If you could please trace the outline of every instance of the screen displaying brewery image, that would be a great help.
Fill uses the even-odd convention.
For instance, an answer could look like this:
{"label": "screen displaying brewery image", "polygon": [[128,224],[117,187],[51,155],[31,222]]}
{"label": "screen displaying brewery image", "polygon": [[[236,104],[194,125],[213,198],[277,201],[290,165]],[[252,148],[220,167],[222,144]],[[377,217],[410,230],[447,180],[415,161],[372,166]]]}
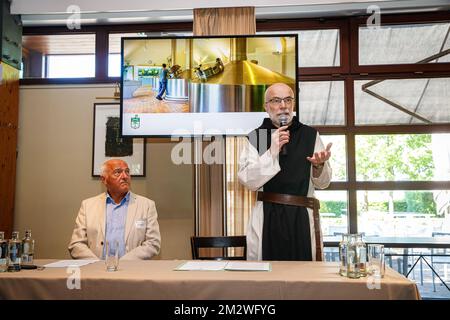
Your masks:
{"label": "screen displaying brewery image", "polygon": [[[274,83],[285,83],[292,87],[297,96],[297,35],[270,35],[156,38],[122,38],[121,115],[123,135],[139,137],[160,136],[188,136],[221,134],[230,135],[244,135],[260,125],[263,118],[268,116],[264,108],[264,94],[267,87]],[[166,84],[162,83],[162,78],[166,78]]]}

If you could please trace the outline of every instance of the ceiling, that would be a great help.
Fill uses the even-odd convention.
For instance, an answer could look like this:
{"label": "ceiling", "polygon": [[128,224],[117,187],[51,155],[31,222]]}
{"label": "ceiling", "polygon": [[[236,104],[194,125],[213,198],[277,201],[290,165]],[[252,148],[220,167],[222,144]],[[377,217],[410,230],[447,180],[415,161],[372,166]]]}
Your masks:
{"label": "ceiling", "polygon": [[370,5],[376,5],[380,8],[382,13],[396,13],[437,11],[450,10],[450,0],[398,0],[394,1],[382,0],[368,2],[359,0],[348,1],[328,0],[250,0],[243,1],[233,0],[200,0],[188,2],[184,0],[173,0],[165,2],[146,0],[98,0],[94,1],[88,0],[12,0],[11,9],[12,14],[21,14],[24,26],[62,25],[66,25],[69,18],[80,18],[80,23],[85,25],[102,24],[122,24],[145,23],[178,22],[187,22],[193,20],[193,8],[227,7],[254,6],[257,19],[276,19],[351,16],[367,14]]}

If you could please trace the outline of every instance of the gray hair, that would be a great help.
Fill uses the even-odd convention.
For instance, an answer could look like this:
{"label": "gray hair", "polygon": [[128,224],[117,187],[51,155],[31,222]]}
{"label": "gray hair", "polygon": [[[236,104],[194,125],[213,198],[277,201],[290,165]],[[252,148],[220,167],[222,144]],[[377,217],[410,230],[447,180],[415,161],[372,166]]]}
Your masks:
{"label": "gray hair", "polygon": [[107,161],[104,161],[100,168],[100,177],[104,177],[106,176],[106,172],[108,168],[108,164],[106,163],[110,160],[105,160]]}
{"label": "gray hair", "polygon": [[100,177],[105,177],[109,167],[109,162],[114,161],[121,161],[125,163],[128,167],[128,163],[126,161],[119,159],[111,159],[104,161],[100,168]]}
{"label": "gray hair", "polygon": [[293,90],[291,86],[290,86],[285,83],[275,83],[271,85],[266,89],[264,97],[265,97],[265,102],[268,102],[268,96],[270,91],[273,90],[273,87],[280,86],[284,86],[290,89],[292,95],[295,96],[294,90]]}

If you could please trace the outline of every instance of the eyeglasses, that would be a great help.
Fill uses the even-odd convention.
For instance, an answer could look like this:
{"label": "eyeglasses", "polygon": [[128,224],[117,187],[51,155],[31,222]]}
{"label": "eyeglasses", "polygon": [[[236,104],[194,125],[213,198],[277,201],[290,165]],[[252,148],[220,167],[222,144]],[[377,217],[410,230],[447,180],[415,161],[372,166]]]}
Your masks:
{"label": "eyeglasses", "polygon": [[124,171],[126,176],[130,176],[130,172],[129,168],[123,169],[119,168],[114,170],[113,169],[112,175],[115,177],[119,177]]}
{"label": "eyeglasses", "polygon": [[289,96],[284,98],[276,97],[272,98],[267,102],[265,103],[268,103],[272,105],[277,106],[281,105],[282,101],[284,101],[285,105],[289,105],[289,106],[293,103],[294,99],[294,98]]}

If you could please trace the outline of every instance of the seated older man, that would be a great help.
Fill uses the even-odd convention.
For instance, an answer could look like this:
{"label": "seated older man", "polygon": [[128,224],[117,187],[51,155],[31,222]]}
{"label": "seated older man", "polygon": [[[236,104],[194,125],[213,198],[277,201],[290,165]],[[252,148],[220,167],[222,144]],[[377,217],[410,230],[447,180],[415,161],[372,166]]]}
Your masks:
{"label": "seated older man", "polygon": [[76,223],[68,249],[73,259],[80,259],[105,258],[106,241],[118,244],[119,256],[123,260],[149,259],[159,253],[161,241],[156,209],[154,201],[130,192],[131,179],[128,164],[124,161],[117,159],[107,160],[102,166],[101,173],[101,181],[106,187],[106,192],[83,201],[76,219]]}

